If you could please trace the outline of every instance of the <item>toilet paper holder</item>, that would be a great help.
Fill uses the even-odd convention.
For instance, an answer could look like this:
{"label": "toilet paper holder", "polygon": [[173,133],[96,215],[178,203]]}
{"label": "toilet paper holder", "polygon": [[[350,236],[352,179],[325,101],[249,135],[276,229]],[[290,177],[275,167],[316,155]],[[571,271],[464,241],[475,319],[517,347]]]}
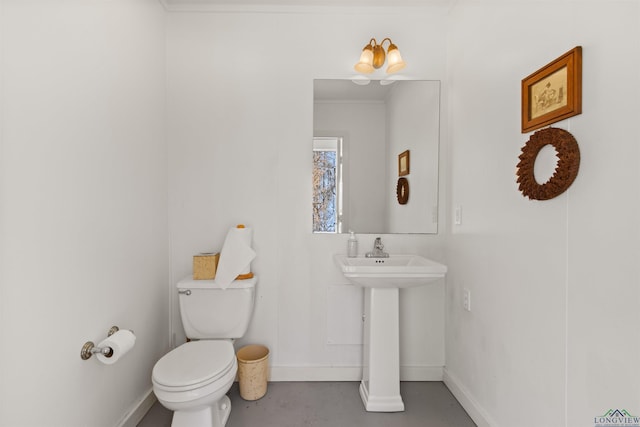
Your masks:
{"label": "toilet paper holder", "polygon": [[[82,360],[88,360],[92,355],[96,353],[100,353],[107,357],[111,357],[113,354],[113,350],[109,347],[95,347],[95,344],[91,341],[87,341],[83,346],[81,352],[81,356]],[[108,332],[108,338],[119,330],[119,326],[112,326]]]}

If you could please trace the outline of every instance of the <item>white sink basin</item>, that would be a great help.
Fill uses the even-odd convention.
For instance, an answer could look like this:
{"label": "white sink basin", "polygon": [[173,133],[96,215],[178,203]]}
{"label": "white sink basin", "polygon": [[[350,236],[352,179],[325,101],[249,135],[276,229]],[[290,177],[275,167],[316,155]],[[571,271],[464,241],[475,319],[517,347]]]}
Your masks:
{"label": "white sink basin", "polygon": [[360,257],[350,258],[342,254],[335,254],[334,258],[345,277],[355,285],[371,288],[404,288],[423,285],[444,277],[447,270],[447,266],[418,255],[391,255],[387,258],[372,258]]}

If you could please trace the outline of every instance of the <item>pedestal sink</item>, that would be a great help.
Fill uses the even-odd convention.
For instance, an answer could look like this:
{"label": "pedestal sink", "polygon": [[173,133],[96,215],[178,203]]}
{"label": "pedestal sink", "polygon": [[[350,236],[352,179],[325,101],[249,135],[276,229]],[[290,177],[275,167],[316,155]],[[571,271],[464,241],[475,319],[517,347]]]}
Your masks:
{"label": "pedestal sink", "polygon": [[353,284],[364,288],[365,294],[363,369],[363,377],[360,387],[360,394],[366,410],[372,412],[398,412],[404,410],[404,404],[400,395],[399,324],[399,289],[424,285],[444,277],[447,271],[446,266],[418,255],[391,255],[387,258],[371,258],[359,257],[351,258],[341,254],[337,254],[333,257],[346,278]]}

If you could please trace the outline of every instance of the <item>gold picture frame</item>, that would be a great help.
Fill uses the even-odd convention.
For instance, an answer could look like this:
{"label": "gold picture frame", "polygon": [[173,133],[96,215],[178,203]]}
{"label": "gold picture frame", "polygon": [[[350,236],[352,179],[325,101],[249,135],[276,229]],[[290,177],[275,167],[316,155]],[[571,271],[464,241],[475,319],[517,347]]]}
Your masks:
{"label": "gold picture frame", "polygon": [[398,175],[400,176],[404,176],[409,175],[410,171],[410,150],[407,150],[398,155]]}
{"label": "gold picture frame", "polygon": [[582,49],[580,45],[576,47],[522,80],[521,91],[522,108],[521,116],[522,134],[576,115],[581,114],[582,110]]}

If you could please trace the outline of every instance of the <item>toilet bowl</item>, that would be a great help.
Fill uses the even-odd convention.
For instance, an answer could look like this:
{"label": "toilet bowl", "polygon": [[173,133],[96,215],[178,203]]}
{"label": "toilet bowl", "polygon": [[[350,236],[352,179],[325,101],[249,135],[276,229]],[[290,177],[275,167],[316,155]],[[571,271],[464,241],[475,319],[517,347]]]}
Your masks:
{"label": "toilet bowl", "polygon": [[171,427],[224,427],[230,414],[231,402],[226,394],[234,382],[238,368],[233,342],[234,339],[242,337],[246,331],[253,311],[255,286],[258,278],[234,281],[227,289],[220,289],[213,280],[194,280],[189,277],[178,282],[180,313],[186,335],[193,340],[179,346],[162,357],[153,368],[152,377],[153,390],[159,402],[168,409],[174,411]]}
{"label": "toilet bowl", "polygon": [[167,354],[157,362],[153,369],[152,378],[154,392],[162,405],[174,412],[172,427],[223,427],[228,419],[231,407],[230,400],[226,395],[234,381],[237,370],[237,363],[232,343],[227,340],[204,340],[185,343]]}

